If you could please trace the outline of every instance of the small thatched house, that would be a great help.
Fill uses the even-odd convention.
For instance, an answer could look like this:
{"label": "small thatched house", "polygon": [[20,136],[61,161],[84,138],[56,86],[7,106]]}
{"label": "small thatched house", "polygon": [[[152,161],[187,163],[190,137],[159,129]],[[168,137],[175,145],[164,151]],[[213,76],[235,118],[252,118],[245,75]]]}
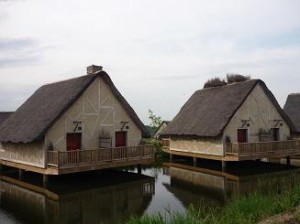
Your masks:
{"label": "small thatched house", "polygon": [[[175,117],[162,132],[161,135],[164,139],[165,151],[171,154],[188,156],[226,161],[234,161],[250,159],[257,159],[276,155],[275,151],[280,152],[280,156],[289,156],[291,152],[295,153],[295,142],[289,142],[290,136],[290,130],[294,128],[291,122],[279,105],[274,96],[262,80],[247,80],[216,87],[206,88],[196,91],[184,105]],[[272,142],[272,144],[266,144],[266,142]],[[298,154],[300,150],[296,150]]]}
{"label": "small thatched house", "polygon": [[[5,165],[47,174],[56,174],[89,170],[102,168],[103,162],[109,163],[106,167],[113,167],[118,165],[113,161],[124,161],[129,154],[133,157],[138,154],[138,148],[132,148],[129,153],[125,147],[135,147],[139,145],[142,137],[148,135],[146,129],[136,113],[117,89],[108,75],[101,66],[88,66],[87,75],[42,86],[13,114],[3,122],[0,128],[0,162]],[[75,165],[81,169],[71,169]],[[68,167],[69,169],[62,170],[62,167]],[[113,147],[119,149],[112,152]]]}
{"label": "small thatched house", "polygon": [[159,125],[155,131],[154,136],[154,138],[160,138],[160,134],[166,127],[170,121],[169,121],[163,120],[165,121],[162,121],[160,125]]}
{"label": "small thatched house", "polygon": [[285,103],[284,108],[285,113],[289,116],[295,127],[295,129],[292,133],[292,136],[299,139],[300,137],[300,93],[295,93],[293,94],[289,94]]}

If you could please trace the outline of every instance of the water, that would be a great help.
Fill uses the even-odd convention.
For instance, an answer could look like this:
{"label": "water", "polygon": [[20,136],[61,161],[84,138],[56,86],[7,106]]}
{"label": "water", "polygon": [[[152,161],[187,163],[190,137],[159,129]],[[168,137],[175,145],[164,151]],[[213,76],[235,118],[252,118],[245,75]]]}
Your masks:
{"label": "water", "polygon": [[196,206],[210,205],[223,206],[231,200],[254,191],[274,191],[279,192],[289,187],[294,183],[300,180],[300,170],[283,165],[258,162],[231,163],[225,173],[220,170],[220,164],[216,162],[201,161],[194,167],[190,161],[177,161],[173,163],[166,163],[156,167],[144,167],[141,174],[137,174],[137,170],[133,169],[121,170],[110,170],[72,175],[51,177],[47,186],[43,186],[41,175],[25,173],[21,181],[16,171],[3,171],[0,181],[0,223],[16,224],[37,223],[43,224],[62,223],[89,223],[120,223],[124,221],[131,215],[141,216],[145,214],[151,214],[160,212],[167,220],[170,214],[178,212],[182,214],[191,203]]}

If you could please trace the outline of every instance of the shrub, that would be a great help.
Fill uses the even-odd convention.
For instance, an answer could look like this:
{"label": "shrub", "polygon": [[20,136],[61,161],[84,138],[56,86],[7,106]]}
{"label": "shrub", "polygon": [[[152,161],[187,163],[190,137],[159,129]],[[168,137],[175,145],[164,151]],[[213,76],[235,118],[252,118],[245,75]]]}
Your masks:
{"label": "shrub", "polygon": [[251,77],[249,76],[245,76],[238,74],[228,74],[226,75],[227,79],[227,84],[228,84],[236,82],[240,82],[248,80],[250,80]]}
{"label": "shrub", "polygon": [[205,83],[203,88],[207,88],[214,87],[222,86],[226,85],[226,83],[224,79],[222,81],[220,78],[216,77],[211,79],[210,79]]}

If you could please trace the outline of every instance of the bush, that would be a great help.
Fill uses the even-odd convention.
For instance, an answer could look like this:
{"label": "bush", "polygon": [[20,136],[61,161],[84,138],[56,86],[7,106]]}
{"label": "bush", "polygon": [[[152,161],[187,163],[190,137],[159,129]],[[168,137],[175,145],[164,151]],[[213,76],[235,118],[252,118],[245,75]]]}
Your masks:
{"label": "bush", "polygon": [[210,79],[205,83],[203,88],[207,88],[214,87],[222,86],[226,85],[226,83],[224,79],[222,81],[220,78],[216,77],[211,79]]}
{"label": "bush", "polygon": [[250,80],[250,76],[245,76],[238,74],[228,74],[226,75],[227,77],[227,84],[233,83],[236,82],[240,82],[248,80]]}

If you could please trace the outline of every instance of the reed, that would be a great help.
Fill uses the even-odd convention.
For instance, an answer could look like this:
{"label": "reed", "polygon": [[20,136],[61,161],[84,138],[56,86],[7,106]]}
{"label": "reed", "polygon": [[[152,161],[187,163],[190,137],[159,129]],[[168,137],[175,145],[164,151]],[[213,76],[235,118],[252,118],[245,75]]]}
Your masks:
{"label": "reed", "polygon": [[[176,213],[170,214],[170,218],[167,219],[159,213],[149,216],[148,214],[141,217],[133,216],[126,222],[130,224],[160,224],[169,223],[203,224],[211,224],[215,223],[234,224],[253,224],[273,215],[289,211],[293,211],[300,203],[300,184],[296,184],[291,188],[278,193],[272,190],[268,193],[262,192],[255,192],[237,199],[230,202],[222,208],[215,206],[200,206],[198,209],[191,205],[184,214]],[[299,221],[300,216],[298,215],[294,219]]]}

